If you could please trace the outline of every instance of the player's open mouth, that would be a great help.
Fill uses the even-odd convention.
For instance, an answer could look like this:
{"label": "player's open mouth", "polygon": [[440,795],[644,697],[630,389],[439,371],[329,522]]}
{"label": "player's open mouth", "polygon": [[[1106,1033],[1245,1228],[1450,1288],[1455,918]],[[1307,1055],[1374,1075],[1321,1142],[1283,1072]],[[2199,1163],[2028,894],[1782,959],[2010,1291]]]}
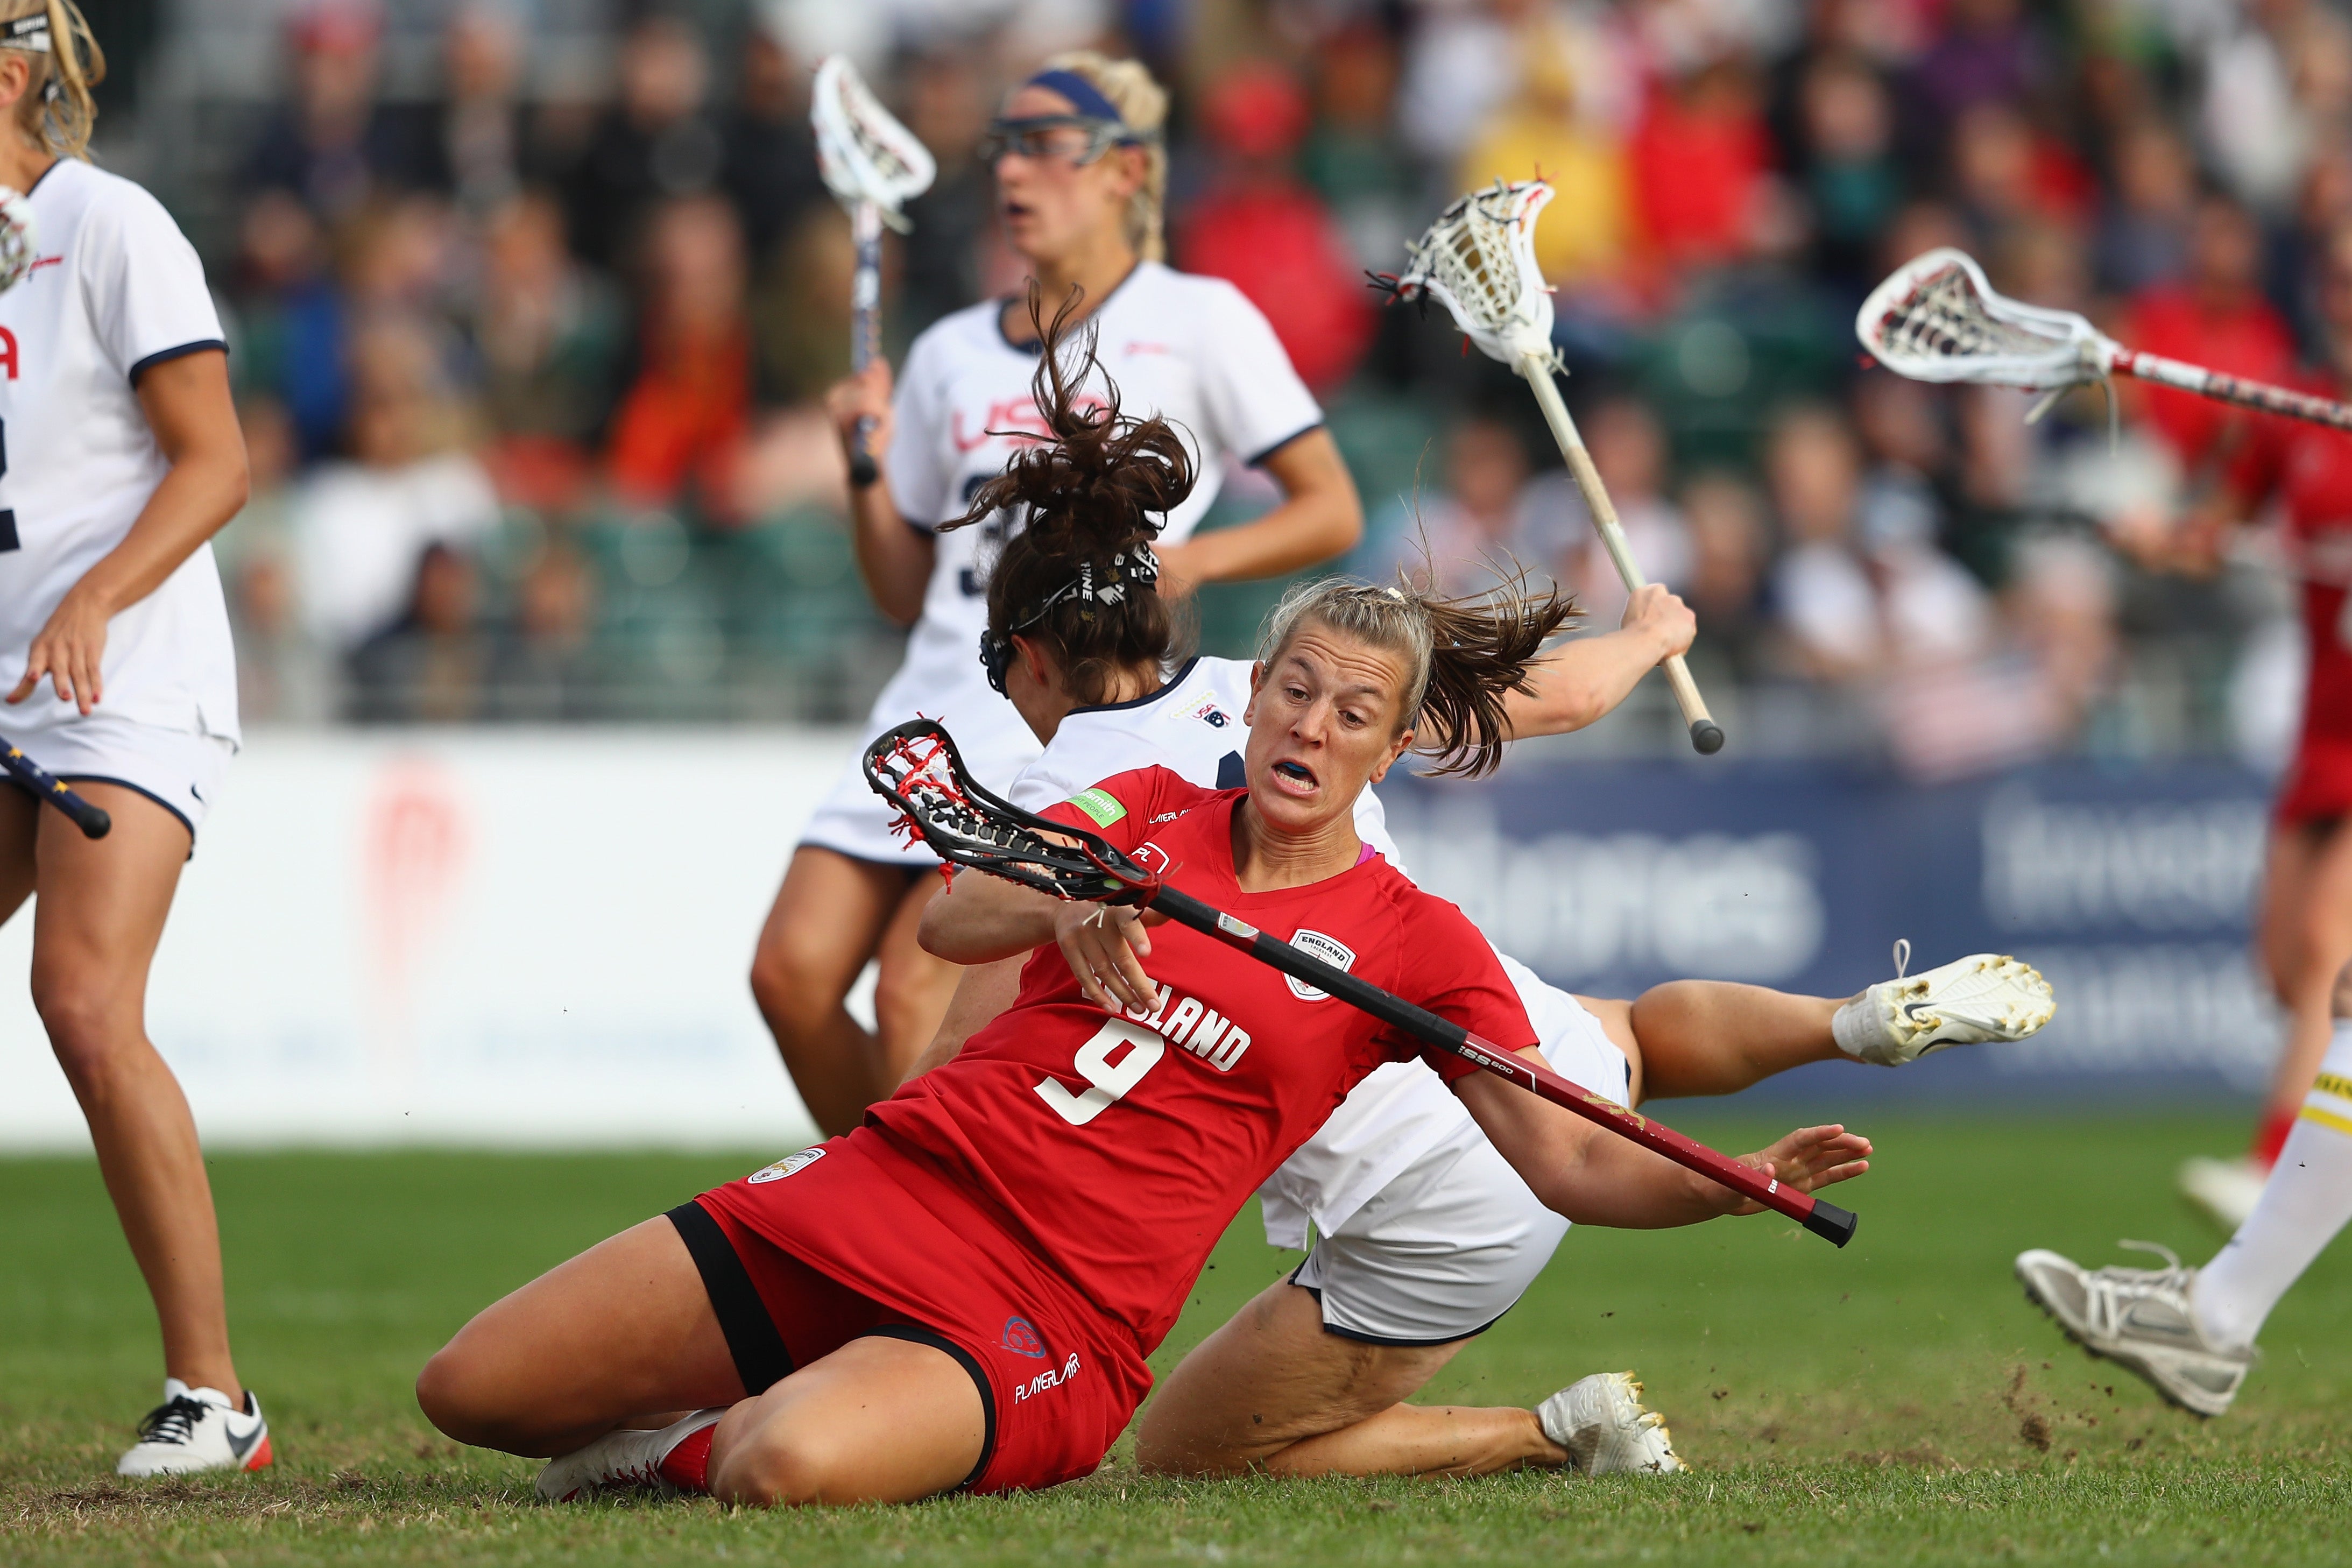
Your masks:
{"label": "player's open mouth", "polygon": [[1276,783],[1286,786],[1288,793],[1303,795],[1313,793],[1318,784],[1314,773],[1303,764],[1291,761],[1284,761],[1274,763],[1270,771]]}

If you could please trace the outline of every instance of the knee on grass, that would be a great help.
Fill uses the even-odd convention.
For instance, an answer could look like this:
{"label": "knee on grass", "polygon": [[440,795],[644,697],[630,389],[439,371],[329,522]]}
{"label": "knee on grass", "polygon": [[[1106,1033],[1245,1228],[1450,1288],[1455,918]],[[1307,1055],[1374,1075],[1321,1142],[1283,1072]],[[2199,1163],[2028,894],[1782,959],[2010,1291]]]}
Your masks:
{"label": "knee on grass", "polygon": [[420,1410],[436,1428],[452,1439],[467,1445],[530,1456],[538,1445],[532,1444],[527,1418],[513,1401],[500,1396],[501,1382],[481,1358],[469,1352],[460,1342],[453,1342],[430,1358],[416,1378],[415,1395]]}
{"label": "knee on grass", "polygon": [[780,1507],[895,1500],[879,1496],[852,1458],[819,1434],[797,1428],[803,1424],[771,1421],[740,1437],[714,1458],[709,1476],[711,1494],[724,1501],[756,1507]]}

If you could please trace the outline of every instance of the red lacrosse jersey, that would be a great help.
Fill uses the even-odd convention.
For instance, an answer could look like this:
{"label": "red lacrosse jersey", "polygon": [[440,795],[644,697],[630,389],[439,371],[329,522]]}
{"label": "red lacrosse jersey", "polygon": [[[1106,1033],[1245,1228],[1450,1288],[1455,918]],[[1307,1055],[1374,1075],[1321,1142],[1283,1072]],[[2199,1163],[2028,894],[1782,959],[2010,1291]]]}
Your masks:
{"label": "red lacrosse jersey", "polygon": [[[2302,611],[2311,654],[2299,750],[2283,787],[2279,812],[2289,822],[2344,815],[2352,808],[2352,620],[2347,620],[2347,588],[2352,588],[2352,435],[2300,421],[2257,416],[2249,420],[2245,441],[2229,473],[2232,489],[2256,506],[2274,493],[2284,509],[2292,565],[2301,580]],[[2346,389],[2330,378],[2305,377],[2290,384],[2324,397],[2342,397]]]}
{"label": "red lacrosse jersey", "polygon": [[[1043,947],[1024,969],[1018,999],[948,1064],[916,1079],[868,1113],[879,1150],[895,1156],[893,1175],[940,1212],[962,1206],[975,1223],[1009,1238],[1132,1334],[1147,1355],[1171,1328],[1209,1252],[1255,1189],[1320,1126],[1359,1080],[1381,1063],[1424,1054],[1422,1043],[1209,937],[1171,923],[1152,927],[1146,970],[1162,989],[1158,1007],[1113,1016],[1085,998],[1058,948]],[[1376,855],[1320,883],[1261,894],[1244,893],[1234,877],[1231,819],[1244,791],[1206,791],[1155,766],[1115,776],[1048,814],[1108,837],[1177,888],[1508,1048],[1525,1048],[1537,1037],[1490,945],[1455,907],[1420,889]],[[1474,1069],[1459,1057],[1429,1050],[1430,1065],[1450,1080]]]}

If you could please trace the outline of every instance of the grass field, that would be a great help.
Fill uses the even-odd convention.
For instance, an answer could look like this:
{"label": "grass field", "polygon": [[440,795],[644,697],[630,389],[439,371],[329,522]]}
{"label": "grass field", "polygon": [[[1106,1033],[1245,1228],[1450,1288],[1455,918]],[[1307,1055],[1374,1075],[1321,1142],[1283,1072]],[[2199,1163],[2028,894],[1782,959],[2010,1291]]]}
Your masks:
{"label": "grass field", "polygon": [[[259,1564],[345,1559],[437,1564],[625,1562],[1232,1563],[1548,1563],[2340,1562],[2352,1555],[2352,1252],[2325,1257],[2267,1331],[2265,1358],[2230,1418],[2201,1425],[2073,1350],[2020,1299],[2008,1261],[2030,1244],[2105,1260],[2120,1235],[2167,1242],[2199,1261],[2219,1240],[2169,1197],[2168,1172],[2183,1152],[2230,1149],[2239,1118],[1877,1121],[1878,1170],[1843,1194],[1864,1218],[1855,1244],[1839,1254],[1770,1215],[1663,1235],[1577,1232],[1520,1308],[1456,1361],[1428,1398],[1528,1404],[1585,1371],[1636,1367],[1696,1473],[1671,1479],[1582,1481],[1536,1473],[1467,1481],[1173,1483],[1139,1479],[1121,1452],[1092,1480],[1021,1500],[951,1498],[912,1508],[762,1516],[698,1502],[544,1508],[530,1501],[531,1464],[457,1448],[425,1427],[408,1394],[416,1367],[476,1307],[594,1239],[768,1158],[276,1155],[215,1160],[242,1370],[268,1404],[279,1463],[260,1478],[121,1483],[110,1465],[158,1382],[150,1311],[90,1163],[0,1161],[0,1562]],[[1160,1362],[1162,1368],[1291,1260],[1258,1239],[1254,1211],[1228,1237]],[[1732,1148],[1758,1143],[1763,1124],[1687,1117],[1687,1130]]]}

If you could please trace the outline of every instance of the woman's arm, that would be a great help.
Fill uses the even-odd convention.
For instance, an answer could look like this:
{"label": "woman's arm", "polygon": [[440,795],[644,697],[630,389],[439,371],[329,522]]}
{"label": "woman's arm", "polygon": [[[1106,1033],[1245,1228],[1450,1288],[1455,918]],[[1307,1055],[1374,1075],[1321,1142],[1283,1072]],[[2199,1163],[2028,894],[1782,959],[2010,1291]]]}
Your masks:
{"label": "woman's arm", "polygon": [[[1696,1223],[1723,1215],[1762,1212],[1759,1206],[1705,1177],[1490,1074],[1475,1073],[1454,1083],[1454,1089],[1492,1142],[1546,1206],[1577,1223],[1627,1228],[1661,1228]],[[1742,1157],[1742,1163],[1777,1176],[1782,1184],[1808,1193],[1864,1173],[1871,1147],[1867,1140],[1839,1126],[1797,1129],[1766,1150]],[[1539,1052],[1519,1053],[1539,1062]]]}
{"label": "woman's arm", "polygon": [[827,393],[826,405],[845,453],[859,418],[873,419],[866,445],[878,469],[873,483],[849,490],[854,550],[859,571],[877,608],[897,626],[910,626],[919,616],[936,552],[934,537],[910,525],[899,511],[887,479],[878,473],[894,431],[891,371],[886,361],[877,357],[863,373],[837,383]]}
{"label": "woman's arm", "polygon": [[1135,909],[1066,901],[992,877],[966,873],[927,906],[919,927],[919,944],[937,957],[965,965],[992,963],[1050,942],[1059,946],[1087,996],[1109,1013],[1131,1008],[1148,1011],[1158,1001],[1158,988],[1140,964],[1152,950],[1146,925],[1164,923],[1165,916],[1139,915]]}
{"label": "woman's arm", "polygon": [[1184,543],[1156,546],[1162,566],[1161,593],[1179,596],[1202,583],[1269,578],[1328,561],[1352,548],[1363,535],[1363,511],[1353,480],[1328,429],[1316,428],[1290,440],[1261,461],[1285,493],[1285,502],[1247,524],[1198,535]]}
{"label": "woman's arm", "polygon": [[207,349],[153,364],[138,379],[137,395],[169,469],[121,543],[100,559],[68,590],[31,645],[25,672],[6,701],[19,704],[47,678],[60,700],[73,701],[86,716],[103,700],[102,663],[110,618],[148,596],[243,507],[249,490],[246,449],[229,388],[226,352]]}
{"label": "woman's arm", "polygon": [[906,1076],[910,1080],[958,1057],[968,1040],[1011,1005],[1018,992],[1020,973],[1026,961],[1026,953],[966,967],[933,1040]]}
{"label": "woman's arm", "polygon": [[1696,616],[1682,600],[1661,584],[1651,584],[1631,595],[1618,632],[1562,643],[1530,670],[1531,692],[1510,691],[1504,700],[1513,739],[1572,731],[1597,721],[1624,700],[1645,674],[1669,657],[1688,651],[1696,634]]}

